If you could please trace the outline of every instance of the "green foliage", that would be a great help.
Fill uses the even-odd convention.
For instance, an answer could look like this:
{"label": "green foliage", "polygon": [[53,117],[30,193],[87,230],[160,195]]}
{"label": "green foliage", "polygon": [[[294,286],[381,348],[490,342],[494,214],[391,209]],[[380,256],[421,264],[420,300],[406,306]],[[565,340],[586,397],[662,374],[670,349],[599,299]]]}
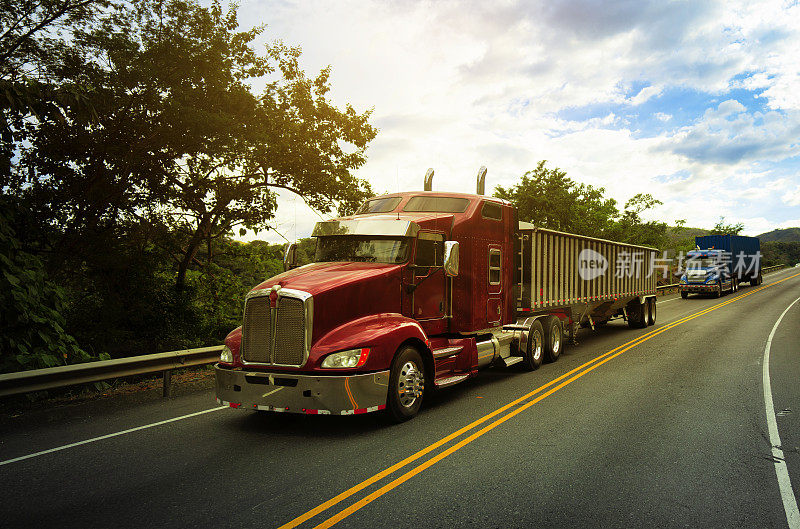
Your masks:
{"label": "green foliage", "polygon": [[560,169],[547,169],[544,160],[539,162],[535,169],[524,174],[519,184],[507,189],[498,185],[494,196],[508,200],[517,207],[520,220],[532,223],[540,227],[635,244],[661,247],[666,240],[667,224],[659,221],[644,221],[641,216],[642,212],[662,204],[649,194],[638,194],[629,200],[621,212],[618,208],[615,200],[604,196],[605,189],[575,182]]}
{"label": "green foliage", "polygon": [[662,202],[656,199],[649,194],[637,194],[626,202],[624,210],[618,215],[616,220],[608,227],[608,239],[659,248],[663,247],[666,240],[667,224],[659,221],[646,221],[641,218],[641,213],[647,210],[662,204]]}
{"label": "green foliage", "polygon": [[73,28],[83,25],[92,19],[94,11],[107,5],[106,0],[0,0],[0,114],[0,188],[11,185],[12,161],[17,143],[24,139],[26,129],[30,127],[30,117],[39,122],[65,119],[62,112],[67,108],[79,119],[91,119],[94,115],[89,96],[91,89],[81,83],[63,82],[53,82],[52,74],[61,50],[69,39]]}
{"label": "green foliage", "polygon": [[709,235],[737,235],[744,229],[744,225],[742,223],[730,224],[725,224],[725,217],[721,216],[719,220],[712,230],[710,231]]}
{"label": "green foliage", "polygon": [[[348,105],[340,110],[328,100],[330,67],[308,78],[299,66],[300,50],[277,42],[268,46],[264,56],[255,51],[254,42],[264,28],[238,32],[236,7],[225,10],[216,0],[207,8],[191,0],[139,0],[116,4],[98,14],[95,22],[75,29],[71,45],[64,48],[53,74],[60,82],[92,86],[97,122],[83,121],[64,108],[65,120],[45,120],[28,129],[12,181],[15,193],[40,206],[46,222],[60,227],[55,253],[61,256],[79,255],[87,238],[122,223],[145,222],[160,230],[176,260],[176,283],[180,291],[201,247],[238,229],[268,229],[275,213],[277,190],[296,193],[313,207],[323,211],[351,209],[372,193],[368,184],[352,175],[365,161],[365,149],[377,132],[368,122],[370,111],[358,113]],[[260,94],[251,90],[254,81],[266,78],[268,83]],[[64,269],[63,261],[52,268]]]}
{"label": "green foliage", "polygon": [[761,243],[761,250],[763,257],[762,266],[770,266],[784,264],[791,267],[800,262],[800,241],[791,241],[787,242],[781,241],[767,241]]}
{"label": "green foliage", "polygon": [[615,200],[602,197],[606,190],[575,182],[567,177],[565,172],[558,168],[550,169],[545,168],[546,161],[542,159],[534,170],[526,172],[518,184],[507,189],[497,185],[494,196],[511,201],[518,208],[519,220],[529,222],[544,228],[598,237],[603,236],[611,223],[618,213]]}
{"label": "green foliage", "polygon": [[35,256],[22,250],[9,221],[14,214],[13,208],[4,200],[0,200],[0,372],[6,372],[49,367],[88,360],[88,356],[65,330],[65,319],[63,315],[64,291],[48,280],[40,260]]}

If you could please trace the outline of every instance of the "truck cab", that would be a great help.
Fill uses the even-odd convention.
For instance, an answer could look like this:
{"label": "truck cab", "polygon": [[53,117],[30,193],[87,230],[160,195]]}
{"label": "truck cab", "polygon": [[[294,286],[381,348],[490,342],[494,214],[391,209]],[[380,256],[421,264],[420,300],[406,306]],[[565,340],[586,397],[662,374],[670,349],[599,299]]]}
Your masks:
{"label": "truck cab", "polygon": [[292,258],[287,259],[288,270],[256,286],[246,295],[243,325],[227,336],[222,359],[216,368],[218,401],[226,405],[272,411],[314,414],[358,414],[388,408],[400,420],[416,413],[425,391],[457,383],[476,374],[479,366],[490,363],[497,356],[510,354],[510,339],[496,337],[515,318],[513,258],[517,223],[516,210],[501,199],[478,195],[424,191],[384,195],[366,201],[354,215],[317,223],[312,234],[317,243],[313,263],[293,268]]}
{"label": "truck cab", "polygon": [[720,297],[726,292],[734,292],[736,288],[736,281],[732,278],[730,256],[725,251],[718,249],[697,249],[687,252],[686,258],[686,266],[680,281],[681,296],[685,299],[691,293],[699,293],[710,294],[716,297]]}

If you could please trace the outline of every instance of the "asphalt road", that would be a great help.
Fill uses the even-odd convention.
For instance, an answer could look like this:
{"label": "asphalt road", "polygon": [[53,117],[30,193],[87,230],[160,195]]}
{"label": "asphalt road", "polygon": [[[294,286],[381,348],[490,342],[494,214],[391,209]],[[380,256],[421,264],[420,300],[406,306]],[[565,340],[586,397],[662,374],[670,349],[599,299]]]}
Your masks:
{"label": "asphalt road", "polygon": [[[657,326],[633,332],[622,321],[580,334],[580,346],[568,348],[560,360],[531,373],[495,368],[438,395],[410,422],[393,426],[377,415],[341,417],[260,414],[242,410],[220,409],[17,461],[10,460],[54,448],[215,408],[212,391],[165,400],[133,404],[89,403],[3,421],[0,425],[0,524],[4,527],[276,527],[289,523],[288,527],[465,527],[595,526],[612,527],[788,527],[769,436],[762,383],[762,360],[767,339],[781,313],[800,295],[798,269],[768,275],[761,290],[749,286],[720,299],[668,297],[660,301]],[[796,497],[800,493],[800,301],[784,315],[771,343],[769,371],[781,445]]]}

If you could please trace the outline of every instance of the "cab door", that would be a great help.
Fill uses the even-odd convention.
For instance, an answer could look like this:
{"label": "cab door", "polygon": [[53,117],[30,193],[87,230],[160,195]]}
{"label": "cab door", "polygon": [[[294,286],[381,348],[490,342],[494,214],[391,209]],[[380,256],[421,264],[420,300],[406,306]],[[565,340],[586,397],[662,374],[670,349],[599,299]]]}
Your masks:
{"label": "cab door", "polygon": [[413,281],[415,286],[412,295],[413,318],[421,322],[431,320],[444,320],[445,314],[445,297],[446,279],[443,269],[444,242],[445,238],[443,233],[427,231],[420,231],[416,241],[413,272]]}

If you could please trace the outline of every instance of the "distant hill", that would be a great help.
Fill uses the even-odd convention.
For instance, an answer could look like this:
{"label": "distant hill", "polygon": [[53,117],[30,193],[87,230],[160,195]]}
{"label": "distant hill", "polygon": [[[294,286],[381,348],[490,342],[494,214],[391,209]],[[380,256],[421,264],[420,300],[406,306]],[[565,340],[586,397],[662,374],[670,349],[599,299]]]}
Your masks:
{"label": "distant hill", "polygon": [[800,228],[794,227],[795,228],[779,229],[775,230],[758,235],[758,238],[763,242],[800,242]]}

